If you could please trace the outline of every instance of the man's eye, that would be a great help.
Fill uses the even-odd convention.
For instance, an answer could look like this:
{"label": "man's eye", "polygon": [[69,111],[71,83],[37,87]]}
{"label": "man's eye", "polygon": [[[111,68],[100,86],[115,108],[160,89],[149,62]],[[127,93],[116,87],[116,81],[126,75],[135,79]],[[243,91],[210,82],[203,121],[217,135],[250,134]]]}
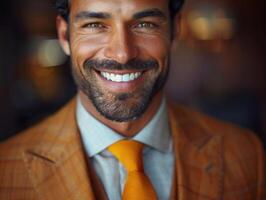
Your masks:
{"label": "man's eye", "polygon": [[106,27],[102,24],[97,22],[92,22],[94,23],[88,23],[84,25],[83,24],[83,28],[98,29],[102,29]]}
{"label": "man's eye", "polygon": [[153,29],[159,27],[155,24],[150,22],[142,22],[136,25],[138,26],[135,27],[140,28],[146,28]]}

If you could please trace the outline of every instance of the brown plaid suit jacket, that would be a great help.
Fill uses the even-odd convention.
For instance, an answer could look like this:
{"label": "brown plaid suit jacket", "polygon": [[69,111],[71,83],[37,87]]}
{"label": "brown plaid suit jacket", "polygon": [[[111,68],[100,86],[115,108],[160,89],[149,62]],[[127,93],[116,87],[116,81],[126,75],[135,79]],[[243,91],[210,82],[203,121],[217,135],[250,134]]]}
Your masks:
{"label": "brown plaid suit jacket", "polygon": [[[262,146],[256,137],[248,131],[223,122],[218,121],[201,114],[194,112],[182,107],[169,106],[170,123],[173,136],[175,157],[175,176],[173,180],[171,199],[190,200],[266,200],[266,173],[265,154]],[[107,199],[105,192],[84,153],[75,119],[76,100],[73,100],[60,111],[36,126],[8,140],[0,145],[0,200],[31,200],[35,199],[46,200],[98,200]]]}

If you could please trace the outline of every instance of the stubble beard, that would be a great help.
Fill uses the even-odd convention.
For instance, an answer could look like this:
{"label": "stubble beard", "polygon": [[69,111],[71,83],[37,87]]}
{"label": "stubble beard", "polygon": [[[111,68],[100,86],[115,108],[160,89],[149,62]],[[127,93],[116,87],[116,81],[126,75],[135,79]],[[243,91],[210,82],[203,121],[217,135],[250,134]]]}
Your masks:
{"label": "stubble beard", "polygon": [[82,91],[92,103],[98,112],[106,118],[113,121],[120,122],[126,122],[137,119],[146,111],[150,104],[153,98],[164,86],[168,76],[169,67],[167,65],[162,72],[159,72],[159,66],[157,62],[153,61],[157,65],[153,67],[155,68],[147,80],[147,78],[142,86],[138,88],[133,91],[121,93],[115,93],[107,90],[99,86],[96,78],[92,68],[90,67],[86,67],[86,63],[91,62],[89,61],[84,64],[83,68],[84,70],[82,71],[72,63],[72,74],[78,89]]}

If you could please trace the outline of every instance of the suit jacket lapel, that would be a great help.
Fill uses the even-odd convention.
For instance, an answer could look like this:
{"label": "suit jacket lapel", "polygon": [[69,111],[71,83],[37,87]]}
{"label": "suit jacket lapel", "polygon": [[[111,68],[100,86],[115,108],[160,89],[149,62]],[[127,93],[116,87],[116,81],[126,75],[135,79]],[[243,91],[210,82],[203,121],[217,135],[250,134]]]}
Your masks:
{"label": "suit jacket lapel", "polygon": [[222,199],[223,183],[223,171],[222,138],[219,136],[214,136],[210,133],[208,131],[196,116],[196,114],[192,112],[187,113],[186,109],[169,106],[170,125],[173,136],[175,157],[176,161],[175,171],[176,175],[173,185],[171,199],[190,200],[198,199],[196,200],[211,199]]}
{"label": "suit jacket lapel", "polygon": [[106,195],[100,183],[90,165],[90,164],[83,151],[80,137],[75,120],[75,110],[76,102],[74,100],[54,116],[43,123],[42,127],[33,128],[34,134],[36,135],[34,141],[38,143],[31,148],[29,148],[25,154],[25,159],[30,176],[41,199],[53,200],[64,199],[83,200],[87,199],[94,200],[102,200],[107,199]]}

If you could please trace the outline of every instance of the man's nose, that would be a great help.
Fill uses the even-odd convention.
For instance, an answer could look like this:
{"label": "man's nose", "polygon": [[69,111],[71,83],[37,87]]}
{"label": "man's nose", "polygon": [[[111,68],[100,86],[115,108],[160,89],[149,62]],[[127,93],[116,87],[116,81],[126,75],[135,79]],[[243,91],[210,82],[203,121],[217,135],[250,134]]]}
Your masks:
{"label": "man's nose", "polygon": [[105,56],[109,59],[111,59],[123,64],[124,64],[137,56],[137,47],[135,43],[134,42],[134,38],[126,28],[122,26],[119,26],[111,35],[109,39],[109,43],[105,49]]}

